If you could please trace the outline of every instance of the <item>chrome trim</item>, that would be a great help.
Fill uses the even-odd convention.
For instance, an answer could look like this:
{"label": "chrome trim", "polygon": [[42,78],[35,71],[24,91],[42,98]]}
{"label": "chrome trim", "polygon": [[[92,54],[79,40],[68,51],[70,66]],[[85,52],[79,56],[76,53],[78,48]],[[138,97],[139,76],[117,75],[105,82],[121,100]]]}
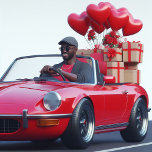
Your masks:
{"label": "chrome trim", "polygon": [[0,114],[0,118],[22,118],[22,115],[9,114]]}
{"label": "chrome trim", "polygon": [[[53,111],[57,109],[61,104],[61,99],[62,101],[60,94],[55,91],[51,91],[47,93],[43,98],[43,104],[45,108],[49,111]],[[57,99],[59,102],[58,107],[57,105],[56,109],[51,109],[50,106],[48,107],[45,105],[50,105],[48,102],[47,97],[51,94],[56,94],[54,95],[58,98]]]}
{"label": "chrome trim", "polygon": [[123,127],[113,128],[112,128],[101,130],[95,130],[95,132],[96,134],[101,133],[103,133],[107,131],[116,131],[121,130],[126,128],[126,126]]}
{"label": "chrome trim", "polygon": [[52,118],[68,118],[72,117],[72,114],[37,114],[33,115],[27,114],[27,115],[23,117],[23,115],[9,114],[0,114],[0,118],[19,118],[19,119],[23,118],[26,119],[24,118],[31,119],[45,119],[49,118],[47,119]]}
{"label": "chrome trim", "polygon": [[28,119],[42,119],[57,118],[68,118],[72,117],[72,114],[39,114],[35,115],[37,114],[33,115],[27,114],[28,112],[28,110],[26,109],[23,110],[23,115],[6,114],[2,114],[2,116],[0,113],[0,118],[13,118],[17,119],[15,118],[22,119],[23,121],[23,127],[24,129],[28,128]]}
{"label": "chrome trim", "polygon": [[91,57],[90,57],[92,60],[94,73],[94,84],[98,85],[97,84],[97,76],[96,73],[97,75],[96,70],[96,65],[95,60]]}
{"label": "chrome trim", "polygon": [[28,120],[27,115],[28,111],[29,110],[25,109],[23,111],[23,128],[28,128]]}
{"label": "chrome trim", "polygon": [[[61,57],[61,54],[45,54],[43,55],[36,55],[24,56],[16,58],[11,64],[6,71],[5,73],[4,71],[4,73],[0,79],[1,84],[2,83],[9,82],[15,82],[13,81],[3,81],[6,76],[10,70],[17,60],[24,59],[25,58],[29,58],[44,57]],[[94,58],[86,56],[78,55],[77,56],[77,57],[82,58],[91,59],[93,64],[93,67],[92,65],[94,72],[93,70],[94,74],[94,83],[83,83],[84,86],[84,84],[87,85],[97,85],[97,81],[96,70],[96,66]],[[75,82],[73,83],[80,84],[76,82]],[[71,81],[70,83],[72,83]]]}
{"label": "chrome trim", "polygon": [[106,125],[97,126],[96,125],[95,130],[100,130],[109,129],[123,127],[128,126],[130,124],[127,122],[125,123],[120,123],[116,124]]}
{"label": "chrome trim", "polygon": [[28,119],[41,119],[54,118],[67,118],[72,117],[72,114],[48,114],[44,115],[27,115]]}

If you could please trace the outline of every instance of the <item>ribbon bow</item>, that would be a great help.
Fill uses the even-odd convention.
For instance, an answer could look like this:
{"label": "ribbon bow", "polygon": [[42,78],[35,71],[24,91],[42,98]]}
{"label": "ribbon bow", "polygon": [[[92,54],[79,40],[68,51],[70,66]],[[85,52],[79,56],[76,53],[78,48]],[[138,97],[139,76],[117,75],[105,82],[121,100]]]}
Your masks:
{"label": "ribbon bow", "polygon": [[108,52],[107,55],[109,59],[110,59],[116,56],[116,52],[115,49],[111,48],[108,48]]}

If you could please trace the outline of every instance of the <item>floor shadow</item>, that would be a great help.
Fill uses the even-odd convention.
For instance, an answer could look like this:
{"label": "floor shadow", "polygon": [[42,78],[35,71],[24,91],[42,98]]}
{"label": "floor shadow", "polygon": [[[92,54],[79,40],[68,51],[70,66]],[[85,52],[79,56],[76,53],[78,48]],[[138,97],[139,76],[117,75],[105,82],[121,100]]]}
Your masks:
{"label": "floor shadow", "polygon": [[[60,151],[73,151],[71,150],[70,150],[66,147],[64,145],[60,139],[56,140],[58,141],[52,142],[48,142],[50,141],[44,142],[40,142],[24,141],[0,141],[0,152],[1,150],[5,151],[9,150],[10,151],[29,151],[27,152],[32,151],[38,150],[41,151],[55,150]],[[112,133],[107,133],[99,134],[95,135],[93,141],[91,145],[87,150],[87,152],[102,150],[104,149],[123,146],[127,146],[132,144],[134,143],[128,143],[124,142],[122,138],[121,137],[119,132],[110,132]],[[152,126],[151,128],[152,122],[151,120],[149,123],[149,125],[148,132],[146,137],[144,141],[145,142],[150,142],[152,141],[151,137],[152,131]],[[78,151],[81,152],[81,150]],[[75,149],[74,151],[76,151]]]}

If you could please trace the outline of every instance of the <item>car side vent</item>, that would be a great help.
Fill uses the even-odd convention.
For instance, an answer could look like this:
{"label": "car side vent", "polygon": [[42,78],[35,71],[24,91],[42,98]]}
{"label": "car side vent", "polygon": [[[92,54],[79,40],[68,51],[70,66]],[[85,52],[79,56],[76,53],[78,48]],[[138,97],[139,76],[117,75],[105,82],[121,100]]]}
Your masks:
{"label": "car side vent", "polygon": [[17,131],[20,127],[20,122],[18,120],[8,119],[0,119],[0,133],[12,133]]}

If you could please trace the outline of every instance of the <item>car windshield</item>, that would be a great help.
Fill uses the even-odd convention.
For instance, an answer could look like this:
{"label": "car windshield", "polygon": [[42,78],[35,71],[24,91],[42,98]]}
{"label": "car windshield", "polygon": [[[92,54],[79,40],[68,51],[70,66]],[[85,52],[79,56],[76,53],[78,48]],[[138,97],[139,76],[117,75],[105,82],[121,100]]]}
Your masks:
{"label": "car windshield", "polygon": [[[50,65],[52,66],[59,63],[63,61],[62,57],[59,55],[36,55],[34,56],[30,56],[17,58],[10,66],[4,74],[1,79],[2,82],[11,81],[18,81],[23,80],[27,81],[35,79],[38,80],[43,80],[42,78],[40,79],[40,72],[42,68],[46,65]],[[79,61],[88,63],[91,66],[92,70],[92,80],[88,83],[95,83],[95,73],[93,69],[96,69],[94,68],[94,64],[95,64],[93,59],[89,57],[84,57],[80,56],[76,58],[79,60]],[[51,78],[47,81],[62,81],[60,80]]]}

